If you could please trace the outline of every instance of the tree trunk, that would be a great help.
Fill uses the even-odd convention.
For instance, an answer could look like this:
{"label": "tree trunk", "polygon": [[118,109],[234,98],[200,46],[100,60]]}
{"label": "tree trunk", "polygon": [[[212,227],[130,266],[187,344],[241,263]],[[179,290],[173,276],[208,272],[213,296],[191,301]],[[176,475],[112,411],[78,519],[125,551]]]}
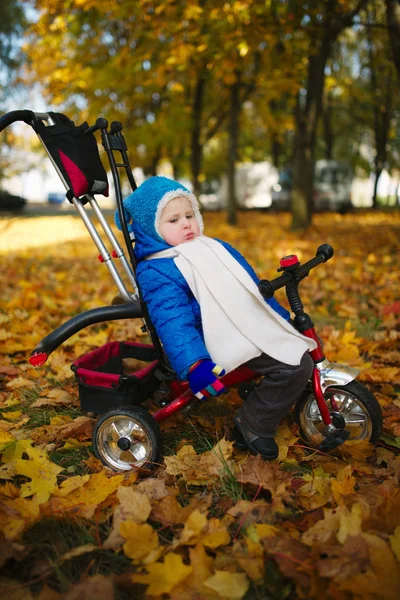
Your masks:
{"label": "tree trunk", "polygon": [[197,79],[194,96],[192,110],[191,141],[191,155],[190,159],[191,167],[191,175],[194,195],[198,197],[200,193],[200,182],[199,178],[201,171],[203,147],[201,140],[201,126],[204,103],[204,96],[206,81],[204,75],[200,74]]}
{"label": "tree trunk", "polygon": [[375,178],[373,196],[373,207],[375,210],[378,206],[377,199],[377,191],[379,180],[387,159],[387,147],[390,125],[392,116],[393,78],[391,69],[378,75],[375,62],[373,41],[369,35],[368,42],[368,47],[370,78],[370,84],[374,99],[374,107],[373,105],[374,119],[375,156],[374,160],[375,170]]}
{"label": "tree trunk", "polygon": [[296,111],[296,134],[294,143],[293,166],[293,185],[291,195],[291,200],[292,218],[291,229],[294,231],[306,229],[311,222],[312,204],[313,170],[312,150],[310,146],[310,139],[307,130],[307,126],[304,120],[304,116],[300,107],[300,99],[298,96]]}
{"label": "tree trunk", "polygon": [[304,96],[299,96],[296,111],[296,129],[294,153],[294,186],[292,192],[292,230],[304,230],[311,224],[313,205],[314,162],[316,131],[321,110],[325,78],[325,69],[327,60],[331,53],[333,46],[342,30],[352,25],[354,18],[366,4],[368,0],[358,0],[354,8],[338,19],[337,0],[326,0],[323,27],[320,40],[316,37],[314,43],[315,52],[308,57],[308,70]]}
{"label": "tree trunk", "polygon": [[240,91],[240,86],[239,75],[237,81],[231,86],[229,124],[228,132],[229,136],[228,163],[228,193],[227,216],[228,223],[234,226],[237,222],[236,208],[237,206],[235,177],[236,171],[237,152],[238,144],[239,126],[240,108],[240,99],[239,95]]}
{"label": "tree trunk", "polygon": [[325,151],[325,157],[328,161],[333,159],[333,155],[334,137],[332,127],[332,98],[330,94],[327,94],[326,99],[323,108],[323,127],[324,131]]}
{"label": "tree trunk", "polygon": [[387,23],[389,31],[389,36],[393,59],[397,72],[400,78],[400,0],[386,0],[386,11]]}
{"label": "tree trunk", "polygon": [[308,71],[306,92],[305,97],[299,94],[297,99],[296,112],[296,129],[294,153],[294,162],[293,185],[291,202],[292,214],[291,231],[304,230],[311,224],[313,208],[314,166],[315,145],[317,125],[321,110],[325,76],[324,74],[326,63],[335,38],[328,28],[321,43],[320,53],[308,57]]}
{"label": "tree trunk", "polygon": [[377,210],[378,206],[377,192],[379,180],[383,169],[379,167],[376,167],[375,170],[374,191],[373,189],[372,207]]}
{"label": "tree trunk", "polygon": [[272,162],[274,167],[279,170],[279,169],[281,165],[282,145],[278,138],[278,137],[274,132],[272,135],[272,145],[271,149],[272,157]]}
{"label": "tree trunk", "polygon": [[161,156],[161,147],[159,146],[155,151],[153,155],[149,157],[149,159],[143,167],[143,171],[146,177],[147,176],[156,176],[157,174],[157,169]]}

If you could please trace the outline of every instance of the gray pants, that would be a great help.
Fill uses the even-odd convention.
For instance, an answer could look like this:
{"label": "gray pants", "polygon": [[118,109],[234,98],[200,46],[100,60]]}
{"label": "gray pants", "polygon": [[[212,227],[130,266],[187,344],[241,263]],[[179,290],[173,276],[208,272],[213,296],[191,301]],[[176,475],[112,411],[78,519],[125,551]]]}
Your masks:
{"label": "gray pants", "polygon": [[313,360],[307,351],[303,356],[300,365],[294,366],[285,364],[264,354],[247,362],[245,366],[264,376],[262,380],[249,395],[239,410],[239,415],[244,427],[260,437],[274,437],[280,421],[290,410],[306,386],[313,370]]}

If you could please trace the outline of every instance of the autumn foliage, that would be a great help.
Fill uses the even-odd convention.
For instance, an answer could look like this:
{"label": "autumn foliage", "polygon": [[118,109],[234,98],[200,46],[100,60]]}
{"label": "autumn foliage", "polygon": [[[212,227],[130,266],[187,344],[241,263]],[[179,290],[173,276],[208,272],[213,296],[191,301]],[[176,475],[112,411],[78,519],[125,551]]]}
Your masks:
{"label": "autumn foliage", "polygon": [[[164,597],[179,600],[231,598],[294,598],[396,600],[400,594],[400,457],[400,377],[399,214],[316,215],[314,227],[300,238],[288,232],[289,215],[241,213],[237,229],[226,225],[221,214],[206,215],[206,234],[229,241],[244,254],[261,276],[273,278],[280,257],[295,251],[302,261],[311,257],[320,243],[330,243],[336,251],[333,260],[317,268],[303,284],[305,308],[313,316],[329,359],[360,368],[360,379],[376,394],[384,412],[384,434],[375,449],[366,443],[348,443],[329,455],[305,447],[290,416],[281,424],[278,435],[279,459],[271,463],[237,450],[229,439],[234,414],[241,401],[234,389],[186,414],[179,414],[163,423],[164,458],[157,472],[145,477],[135,472],[122,474],[109,471],[91,454],[91,436],[95,418],[80,411],[77,389],[69,364],[81,354],[110,340],[133,340],[143,335],[137,322],[120,321],[94,326],[82,331],[56,350],[44,367],[35,370],[27,361],[30,352],[40,339],[77,312],[110,303],[115,291],[104,266],[97,263],[95,250],[77,216],[28,219],[1,219],[0,394],[0,518],[2,537],[0,544],[0,587],[10,600],[111,599]],[[155,402],[148,402],[149,411],[157,409]]]}

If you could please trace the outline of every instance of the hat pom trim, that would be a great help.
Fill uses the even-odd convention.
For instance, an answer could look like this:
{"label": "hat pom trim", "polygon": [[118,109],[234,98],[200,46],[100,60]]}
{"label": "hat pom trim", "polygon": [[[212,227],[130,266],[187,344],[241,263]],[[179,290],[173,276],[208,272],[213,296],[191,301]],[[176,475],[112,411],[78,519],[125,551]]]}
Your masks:
{"label": "hat pom trim", "polygon": [[179,197],[183,197],[188,199],[192,207],[194,214],[196,220],[200,230],[200,235],[202,235],[204,230],[204,226],[203,219],[200,212],[199,207],[198,201],[194,194],[182,188],[180,188],[165,193],[161,199],[158,204],[156,213],[155,218],[155,230],[159,237],[163,240],[160,230],[161,215],[164,209],[169,202]]}

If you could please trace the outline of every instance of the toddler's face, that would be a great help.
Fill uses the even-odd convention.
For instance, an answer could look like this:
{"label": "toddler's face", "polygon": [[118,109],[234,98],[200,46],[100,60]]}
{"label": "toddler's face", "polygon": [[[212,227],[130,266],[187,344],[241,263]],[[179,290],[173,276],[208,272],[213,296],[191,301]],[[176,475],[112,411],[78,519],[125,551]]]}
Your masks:
{"label": "toddler's face", "polygon": [[199,236],[200,232],[199,226],[195,217],[190,201],[184,197],[177,197],[170,201],[163,210],[160,221],[160,233],[164,240],[171,246],[175,246],[192,240]]}

